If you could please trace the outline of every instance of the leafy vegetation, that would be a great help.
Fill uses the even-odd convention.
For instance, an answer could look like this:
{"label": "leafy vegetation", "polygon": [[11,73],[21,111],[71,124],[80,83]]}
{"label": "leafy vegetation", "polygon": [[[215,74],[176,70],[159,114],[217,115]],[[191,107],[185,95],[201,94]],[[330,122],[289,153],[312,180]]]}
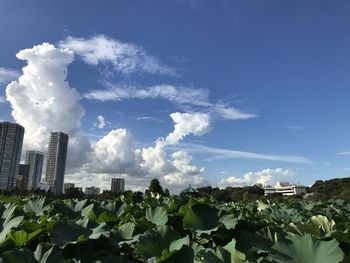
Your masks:
{"label": "leafy vegetation", "polygon": [[268,200],[229,203],[219,202],[209,198],[195,199],[184,196],[180,197],[167,197],[154,193],[143,195],[137,193],[127,192],[120,196],[109,199],[58,199],[37,196],[23,197],[10,197],[0,196],[0,213],[1,221],[0,242],[1,262],[125,262],[146,262],[150,263],[165,262],[198,263],[287,262],[310,263],[335,262],[350,262],[350,205],[342,200],[328,201],[302,201],[286,203],[281,202],[275,203]]}

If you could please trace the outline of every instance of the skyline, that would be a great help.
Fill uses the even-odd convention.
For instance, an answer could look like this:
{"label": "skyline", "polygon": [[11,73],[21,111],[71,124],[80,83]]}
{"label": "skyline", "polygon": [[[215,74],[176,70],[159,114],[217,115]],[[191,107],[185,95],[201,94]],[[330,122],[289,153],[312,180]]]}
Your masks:
{"label": "skyline", "polygon": [[[48,4],[43,1],[33,4],[16,1],[5,2],[0,12],[0,30],[5,38],[0,54],[0,120],[15,121],[25,127],[26,133],[22,153],[29,149],[44,151],[51,131],[61,131],[70,136],[65,181],[84,187],[95,185],[108,190],[112,176],[125,176],[127,189],[142,190],[148,187],[150,179],[159,178],[163,187],[175,192],[190,185],[247,185],[264,182],[274,185],[276,181],[301,182],[308,186],[316,180],[350,176],[350,125],[347,116],[350,111],[349,45],[350,37],[348,28],[350,21],[345,10],[350,10],[350,3],[340,1],[336,6],[323,1],[316,4],[299,1],[288,3],[253,1],[219,1],[215,3],[184,1],[138,3],[142,12],[135,7],[137,2],[119,3],[87,3],[80,1]],[[16,10],[20,13],[16,23],[11,23],[10,15]],[[68,5],[66,13],[59,10]],[[86,12],[75,12],[83,7]],[[97,19],[102,14],[105,19]]]}

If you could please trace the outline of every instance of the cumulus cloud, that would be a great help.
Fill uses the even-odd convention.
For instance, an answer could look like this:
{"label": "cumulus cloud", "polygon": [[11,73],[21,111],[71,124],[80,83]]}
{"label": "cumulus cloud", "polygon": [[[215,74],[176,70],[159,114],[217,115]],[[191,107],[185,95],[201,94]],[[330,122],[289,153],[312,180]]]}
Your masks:
{"label": "cumulus cloud", "polygon": [[84,94],[84,97],[91,100],[96,100],[104,102],[109,101],[119,101],[133,99],[164,99],[182,108],[188,108],[194,111],[201,111],[206,112],[223,119],[234,120],[239,120],[257,118],[256,114],[249,113],[233,107],[226,103],[221,102],[215,103],[211,103],[209,100],[209,90],[205,89],[181,86],[177,86],[166,84],[158,85],[147,87],[140,87],[121,85],[114,85],[108,84],[108,88],[104,90],[93,90]]}
{"label": "cumulus cloud", "polygon": [[138,163],[135,152],[134,147],[134,140],[131,134],[127,130],[123,129],[116,129],[118,130],[113,130],[96,142],[93,146],[93,150],[90,161],[85,165],[83,169],[89,172],[96,173],[102,173],[135,174],[133,173],[139,174]]}
{"label": "cumulus cloud", "polygon": [[102,129],[106,126],[106,122],[104,117],[101,115],[100,114],[97,118],[97,120],[94,124],[94,126],[100,129]]}
{"label": "cumulus cloud", "polygon": [[5,68],[0,67],[0,84],[7,84],[11,81],[17,78],[20,74],[18,71],[13,69]]}
{"label": "cumulus cloud", "polygon": [[[124,176],[135,183],[135,179],[138,183],[144,182],[138,187],[146,187],[145,183],[149,183],[149,179],[158,178],[165,187],[169,187],[174,191],[178,191],[188,184],[198,186],[205,183],[203,176],[204,168],[199,168],[191,164],[192,157],[182,151],[177,151],[169,156],[163,148],[167,145],[172,145],[182,140],[186,136],[192,134],[197,136],[201,136],[209,130],[210,124],[210,120],[208,115],[201,113],[179,113],[177,112],[170,115],[174,122],[174,130],[165,138],[158,138],[152,147],[135,148],[133,136],[127,130],[123,129],[113,130],[96,142],[93,146],[93,151],[89,162],[83,166],[83,170],[92,174],[96,178],[102,178],[110,180],[111,177],[101,177],[100,174]],[[73,174],[71,178],[75,178]]]}
{"label": "cumulus cloud", "polygon": [[[155,177],[160,179],[167,186],[181,187],[185,182],[197,185],[204,181],[202,174],[205,168],[198,168],[191,164],[191,157],[183,152],[178,152],[169,156],[164,149],[165,145],[172,145],[182,140],[186,136],[191,134],[199,136],[207,132],[210,126],[210,120],[209,115],[202,113],[174,113],[170,116],[174,122],[174,130],[166,137],[157,139],[154,147],[135,148],[133,136],[126,130],[122,129],[113,130],[92,144],[81,134],[81,120],[86,112],[80,103],[81,97],[78,91],[70,87],[66,80],[67,74],[67,66],[74,60],[74,55],[71,50],[63,48],[57,48],[53,45],[46,43],[18,52],[17,58],[27,61],[27,65],[23,69],[23,73],[17,80],[10,83],[6,89],[6,96],[11,105],[13,118],[26,129],[24,144],[24,149],[36,149],[46,152],[49,136],[52,131],[61,131],[69,134],[68,163],[69,169],[65,180],[71,180],[81,186],[98,185],[109,190],[110,178],[115,175],[127,178],[133,187],[140,189],[148,184],[150,179]],[[107,124],[104,118],[101,114],[97,120],[97,126],[101,128]]]}
{"label": "cumulus cloud", "polygon": [[138,72],[142,72],[155,74],[176,75],[176,70],[165,65],[161,62],[156,57],[149,55],[145,49],[139,46],[129,43],[124,43],[116,39],[111,38],[104,35],[98,35],[87,39],[85,38],[77,38],[70,36],[64,40],[59,42],[59,47],[68,48],[81,57],[85,63],[92,65],[105,64],[110,64],[116,72],[119,72],[123,74],[128,74]]}
{"label": "cumulus cloud", "polygon": [[175,124],[174,127],[174,131],[169,134],[165,139],[159,139],[158,142],[163,147],[167,145],[172,145],[176,144],[180,141],[186,136],[192,134],[196,136],[200,136],[208,132],[210,128],[210,118],[208,114],[202,113],[182,113],[176,112],[169,115],[173,120]]}
{"label": "cumulus cloud", "polygon": [[268,168],[270,169],[265,169],[261,171],[253,172],[249,172],[245,174],[241,177],[237,177],[233,176],[221,180],[218,185],[219,187],[224,188],[230,186],[235,187],[239,187],[252,185],[257,184],[267,185],[271,185],[281,180],[284,181],[293,178],[296,174],[295,172],[289,169],[278,168],[274,169]]}
{"label": "cumulus cloud", "polygon": [[[80,135],[80,128],[81,119],[85,113],[84,109],[80,104],[81,96],[75,89],[71,88],[66,80],[67,74],[67,66],[73,61],[74,57],[73,52],[67,49],[58,48],[48,43],[43,43],[32,48],[19,51],[16,56],[19,59],[27,61],[27,65],[22,70],[23,72],[17,81],[13,81],[6,87],[6,96],[12,107],[12,115],[16,122],[25,127],[24,149],[36,149],[46,152],[49,136],[52,131],[59,131],[67,133],[70,137],[69,142],[69,155],[68,166],[78,166],[84,161],[85,153],[89,151],[90,145],[88,141]],[[72,160],[78,161],[80,163],[72,163]]]}

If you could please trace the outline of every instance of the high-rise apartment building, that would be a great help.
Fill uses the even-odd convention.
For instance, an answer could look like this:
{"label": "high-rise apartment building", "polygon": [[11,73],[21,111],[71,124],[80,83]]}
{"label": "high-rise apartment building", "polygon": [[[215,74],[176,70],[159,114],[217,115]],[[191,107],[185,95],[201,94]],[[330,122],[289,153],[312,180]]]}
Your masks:
{"label": "high-rise apartment building", "polygon": [[111,192],[115,194],[120,194],[124,192],[125,188],[125,179],[121,178],[112,178],[111,183]]}
{"label": "high-rise apartment building", "polygon": [[27,190],[31,190],[37,188],[41,180],[43,165],[44,159],[44,155],[43,153],[38,151],[28,150],[26,153],[25,164],[29,164],[29,170],[28,181]]}
{"label": "high-rise apartment building", "polygon": [[64,133],[60,132],[52,132],[50,138],[48,148],[47,162],[46,171],[46,176],[45,178],[51,190],[56,194],[62,194],[64,179],[66,162],[68,143],[68,135]]}
{"label": "high-rise apartment building", "polygon": [[10,189],[15,187],[15,181],[18,174],[23,141],[24,132],[24,128],[18,124],[7,122],[0,122],[0,190]]}

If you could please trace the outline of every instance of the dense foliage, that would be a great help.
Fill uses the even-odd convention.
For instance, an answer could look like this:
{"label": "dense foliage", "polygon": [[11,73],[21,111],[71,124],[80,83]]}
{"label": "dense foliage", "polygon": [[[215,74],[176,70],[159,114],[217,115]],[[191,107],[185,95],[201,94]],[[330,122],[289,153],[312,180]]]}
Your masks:
{"label": "dense foliage", "polygon": [[315,182],[315,184],[311,187],[310,191],[312,192],[314,196],[313,199],[323,200],[327,200],[331,198],[339,198],[343,199],[347,201],[350,201],[350,179],[349,177],[347,178],[337,178],[329,180],[323,181],[319,180]]}
{"label": "dense foliage", "polygon": [[255,262],[274,262],[323,263],[350,262],[350,205],[340,200],[330,202],[314,202],[274,203],[267,201],[228,203],[219,202],[208,199],[192,199],[185,197],[162,197],[156,194],[142,196],[129,192],[111,200],[85,199],[52,199],[48,197],[12,197],[0,196],[0,211],[1,221],[0,240],[1,262],[150,262],[212,263]]}

